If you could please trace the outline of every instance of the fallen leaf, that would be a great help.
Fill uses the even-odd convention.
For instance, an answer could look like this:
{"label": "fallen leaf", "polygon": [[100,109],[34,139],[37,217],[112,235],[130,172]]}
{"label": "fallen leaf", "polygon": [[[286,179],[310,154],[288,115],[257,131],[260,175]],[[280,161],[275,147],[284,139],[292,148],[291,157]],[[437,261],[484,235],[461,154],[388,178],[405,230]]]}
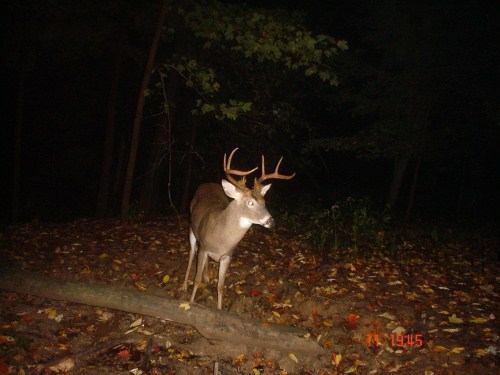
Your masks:
{"label": "fallen leaf", "polygon": [[406,329],[400,326],[397,327],[392,330],[392,333],[397,334],[404,334],[406,333]]}
{"label": "fallen leaf", "polygon": [[479,317],[478,318],[474,318],[470,320],[471,323],[482,324],[483,324],[489,321],[491,319],[487,318]]}
{"label": "fallen leaf", "polygon": [[136,344],[136,348],[140,351],[144,351],[146,347],[148,342],[146,341],[148,340],[144,340],[140,341],[140,342]]}
{"label": "fallen leaf", "polygon": [[297,358],[293,353],[289,353],[288,355],[290,359],[291,359],[296,363],[298,363],[298,359]]}
{"label": "fallen leaf", "polygon": [[432,350],[435,352],[447,352],[450,350],[443,346],[435,346]]}
{"label": "fallen leaf", "polygon": [[336,356],[333,352],[332,355],[332,362],[337,366],[339,365],[342,359],[342,355],[340,354],[336,354]]}
{"label": "fallen leaf", "polygon": [[138,327],[137,332],[143,334],[147,336],[152,336],[153,334],[154,333],[146,330],[143,330],[139,328]]}
{"label": "fallen leaf", "polygon": [[[388,371],[388,372],[395,373],[399,372],[400,370],[403,366],[399,364],[396,365],[392,368],[389,370]],[[395,351],[398,352],[402,352],[400,351]]]}
{"label": "fallen leaf", "polygon": [[485,351],[486,352],[489,354],[496,356],[496,355],[500,354],[500,349],[495,346],[490,346],[486,348]]}
{"label": "fallen leaf", "polygon": [[274,303],[273,306],[275,308],[290,308],[293,306],[289,303],[285,303],[287,302],[283,303]]}
{"label": "fallen leaf", "polygon": [[141,325],[142,323],[142,318],[140,318],[130,324],[130,327],[136,327]]}
{"label": "fallen leaf", "polygon": [[87,275],[92,273],[90,272],[92,272],[90,267],[88,265],[84,267],[80,273],[83,275]]}
{"label": "fallen leaf", "polygon": [[390,282],[387,284],[391,286],[396,285],[401,285],[402,283],[401,281],[397,280],[396,281]]}
{"label": "fallen leaf", "polygon": [[123,350],[119,352],[118,352],[117,356],[120,358],[125,359],[129,359],[130,355],[130,351],[126,349],[124,350]]}
{"label": "fallen leaf", "polygon": [[99,310],[97,312],[99,315],[98,320],[104,322],[110,319],[114,316],[114,314],[110,312]]}
{"label": "fallen leaf", "polygon": [[9,336],[0,336],[0,344],[2,343],[13,342],[15,341],[13,337]]}
{"label": "fallen leaf", "polygon": [[179,307],[184,309],[185,310],[189,310],[191,307],[189,303],[181,303],[179,306]]}
{"label": "fallen leaf", "polygon": [[445,328],[447,329],[442,329],[444,332],[455,333],[460,331],[462,329],[458,328]]}
{"label": "fallen leaf", "polygon": [[379,316],[383,317],[390,320],[395,320],[396,318],[395,316],[389,313],[386,312],[380,315]]}
{"label": "fallen leaf", "polygon": [[449,322],[455,324],[462,324],[464,322],[461,318],[457,318],[456,315],[457,314],[452,314],[452,316],[448,318]]}
{"label": "fallen leaf", "polygon": [[348,315],[347,320],[351,326],[351,327],[355,328],[358,320],[360,316],[355,314],[352,314],[352,313]]}
{"label": "fallen leaf", "polygon": [[475,349],[474,352],[476,353],[477,357],[481,358],[482,357],[488,355],[488,352],[481,348],[477,348],[479,349]]}
{"label": "fallen leaf", "polygon": [[168,283],[170,278],[168,274],[167,274],[163,277],[162,282],[164,283]]}
{"label": "fallen leaf", "polygon": [[64,360],[63,360],[56,365],[54,366],[50,366],[49,369],[57,373],[62,372],[67,372],[71,370],[72,370],[75,365],[73,359],[66,359]]}

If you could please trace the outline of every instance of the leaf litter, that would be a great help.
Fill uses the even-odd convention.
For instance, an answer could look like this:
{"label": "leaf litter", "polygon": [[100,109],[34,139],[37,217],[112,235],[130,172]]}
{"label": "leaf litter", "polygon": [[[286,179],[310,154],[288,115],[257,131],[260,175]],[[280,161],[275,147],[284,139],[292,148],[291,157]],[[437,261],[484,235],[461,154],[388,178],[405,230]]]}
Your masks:
{"label": "leaf litter", "polygon": [[[314,358],[304,358],[292,352],[280,353],[271,352],[235,353],[234,349],[211,351],[210,344],[193,329],[176,323],[124,312],[47,299],[0,290],[0,374],[29,372],[35,374],[119,372],[150,374],[209,374],[216,366],[220,373],[265,374],[347,374],[420,373],[433,374],[498,373],[499,337],[498,262],[460,242],[438,246],[416,236],[413,243],[405,242],[396,260],[372,251],[369,257],[346,249],[340,254],[332,254],[326,264],[304,237],[281,229],[273,232],[253,227],[238,246],[227,275],[223,307],[236,314],[263,320],[263,325],[278,323],[307,329],[309,339],[314,340],[331,354],[328,362],[319,362]],[[179,292],[188,260],[187,222],[183,222],[180,232],[177,220],[164,218],[126,226],[115,220],[80,220],[63,224],[43,224],[36,221],[8,228],[1,237],[0,248],[3,263],[55,278],[102,284],[127,286],[141,293],[157,292],[179,300],[179,307],[187,311],[192,282],[187,292]],[[216,263],[210,263],[211,282],[198,297],[196,302],[216,309]]]}

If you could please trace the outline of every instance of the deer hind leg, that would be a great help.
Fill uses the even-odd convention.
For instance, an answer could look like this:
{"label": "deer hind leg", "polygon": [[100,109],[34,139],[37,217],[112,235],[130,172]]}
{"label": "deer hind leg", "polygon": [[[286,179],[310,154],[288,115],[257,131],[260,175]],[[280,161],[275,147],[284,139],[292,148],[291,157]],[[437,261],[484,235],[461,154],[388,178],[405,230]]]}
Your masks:
{"label": "deer hind leg", "polygon": [[190,302],[193,302],[198,288],[201,282],[202,276],[202,274],[205,268],[206,264],[208,260],[208,253],[202,249],[199,251],[198,256],[197,271],[196,273],[193,290],[191,295]]}
{"label": "deer hind leg", "polygon": [[189,260],[187,269],[183,285],[181,287],[181,291],[187,291],[187,285],[191,268],[193,261],[195,254],[196,256],[197,248],[197,241],[195,236],[191,228],[190,227],[189,233],[190,251],[189,256]]}
{"label": "deer hind leg", "polygon": [[208,273],[209,263],[209,259],[207,258],[203,272],[203,278],[204,282],[208,285],[210,281],[209,272]]}

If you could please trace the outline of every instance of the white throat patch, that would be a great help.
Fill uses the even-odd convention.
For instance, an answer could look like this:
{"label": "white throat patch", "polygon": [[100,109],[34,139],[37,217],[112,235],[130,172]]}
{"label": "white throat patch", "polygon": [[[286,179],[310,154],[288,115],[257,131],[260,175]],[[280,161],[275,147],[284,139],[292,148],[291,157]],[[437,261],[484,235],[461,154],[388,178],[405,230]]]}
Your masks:
{"label": "white throat patch", "polygon": [[249,228],[252,224],[252,223],[248,218],[242,217],[239,220],[239,224],[240,228],[244,229]]}

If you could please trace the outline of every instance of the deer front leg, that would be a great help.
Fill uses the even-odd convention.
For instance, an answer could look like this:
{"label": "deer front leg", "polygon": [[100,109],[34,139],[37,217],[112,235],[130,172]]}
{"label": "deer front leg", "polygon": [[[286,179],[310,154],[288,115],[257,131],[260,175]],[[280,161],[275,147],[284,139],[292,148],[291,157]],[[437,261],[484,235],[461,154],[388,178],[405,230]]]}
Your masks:
{"label": "deer front leg", "polygon": [[194,302],[194,297],[195,299],[196,292],[201,282],[203,272],[208,259],[208,253],[202,248],[203,249],[199,249],[198,257],[197,270],[194,283],[193,291],[191,295],[190,302]]}
{"label": "deer front leg", "polygon": [[191,228],[190,227],[189,233],[190,251],[189,256],[189,260],[187,269],[184,282],[182,286],[181,287],[181,291],[187,291],[187,284],[192,264],[195,255],[197,251],[197,247],[196,243],[197,241]]}
{"label": "deer front leg", "polygon": [[217,290],[218,294],[218,309],[222,309],[223,292],[224,288],[225,278],[226,273],[231,261],[231,257],[229,256],[225,256],[227,257],[224,257],[220,260],[219,271]]}

